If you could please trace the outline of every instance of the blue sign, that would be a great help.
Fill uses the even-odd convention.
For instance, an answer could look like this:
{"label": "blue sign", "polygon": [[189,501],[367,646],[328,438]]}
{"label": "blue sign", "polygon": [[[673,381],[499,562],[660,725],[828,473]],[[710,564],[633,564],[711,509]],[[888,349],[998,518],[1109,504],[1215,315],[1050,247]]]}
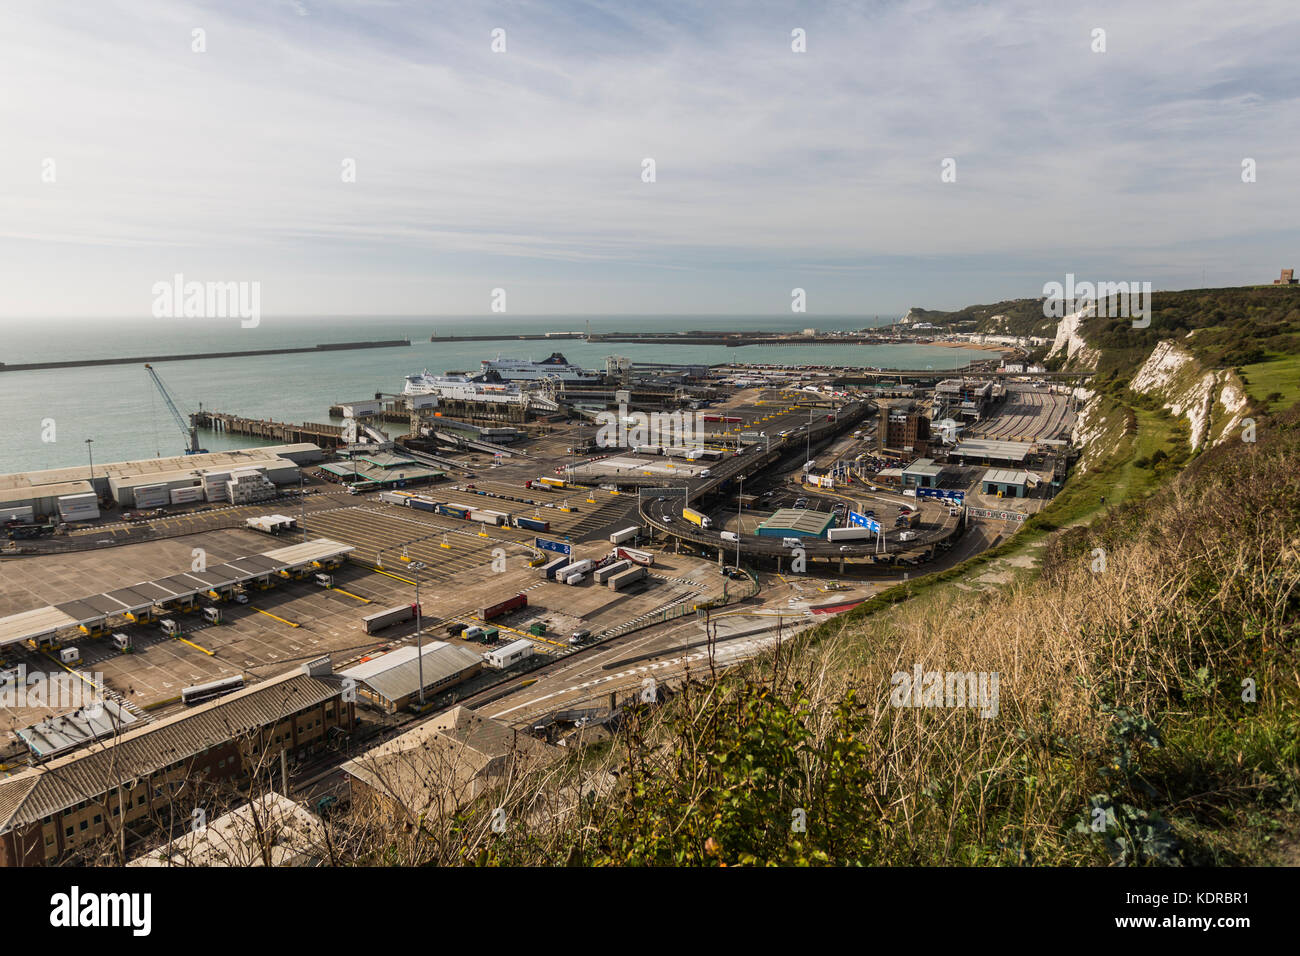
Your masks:
{"label": "blue sign", "polygon": [[879,534],[881,530],[881,526],[875,519],[869,518],[857,512],[849,511],[849,524],[866,528],[873,533]]}
{"label": "blue sign", "polygon": [[535,546],[542,550],[549,551],[565,555],[571,555],[571,545],[539,537],[535,537]]}
{"label": "blue sign", "polygon": [[916,491],[918,498],[937,499],[945,499],[961,505],[964,501],[965,491],[933,488],[918,487]]}

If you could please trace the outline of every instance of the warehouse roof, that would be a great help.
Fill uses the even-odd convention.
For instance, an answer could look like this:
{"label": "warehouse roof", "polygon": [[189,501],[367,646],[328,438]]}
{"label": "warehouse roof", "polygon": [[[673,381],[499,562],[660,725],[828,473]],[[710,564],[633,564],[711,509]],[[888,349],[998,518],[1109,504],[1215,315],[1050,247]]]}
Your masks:
{"label": "warehouse roof", "polygon": [[194,483],[200,483],[205,475],[228,476],[232,470],[296,467],[290,460],[276,457],[267,457],[243,463],[236,467],[214,468],[194,468],[155,473],[110,476],[110,486],[114,488],[130,488],[135,489],[156,484],[167,484],[187,480]]}
{"label": "warehouse roof", "polygon": [[982,477],[982,482],[990,482],[1002,484],[1025,485],[1030,478],[1030,474],[1025,471],[1017,471],[1001,469],[989,469]]}
{"label": "warehouse roof", "polygon": [[277,722],[288,715],[322,703],[341,693],[341,682],[336,675],[314,676],[295,670],[139,728],[133,729],[97,748],[73,753],[0,781],[0,832],[39,821],[44,817],[114,790],[119,782],[130,782],[191,758],[236,736]]}
{"label": "warehouse roof", "polygon": [[939,476],[944,471],[943,466],[936,465],[933,459],[929,458],[920,458],[902,470],[902,475],[919,475],[933,477]]}
{"label": "warehouse roof", "polygon": [[27,639],[55,633],[60,630],[76,626],[79,622],[68,614],[52,606],[47,606],[0,618],[0,645],[20,642]]}
{"label": "warehouse roof", "polygon": [[[140,719],[113,699],[104,699],[66,714],[56,716],[17,731],[17,735],[38,758],[47,757],[79,746],[90,741],[121,732]],[[70,675],[56,675],[61,680],[81,680]]]}
{"label": "warehouse roof", "polygon": [[504,772],[543,766],[557,758],[562,752],[530,735],[517,732],[504,723],[458,706],[341,765],[344,771],[371,788],[388,796],[413,815],[453,812],[488,789]]}
{"label": "warehouse roof", "polygon": [[359,473],[354,464],[343,462],[340,463],[328,463],[320,465],[319,470],[325,472],[341,477],[350,478]]}
{"label": "warehouse roof", "polygon": [[25,503],[37,498],[60,497],[71,495],[94,493],[89,481],[72,480],[33,487],[27,486],[15,486],[11,487],[0,484],[0,505],[14,502]]}
{"label": "warehouse roof", "polygon": [[1027,456],[1032,446],[1028,443],[979,439],[969,439],[958,442],[950,454],[960,457],[1019,462]]}
{"label": "warehouse roof", "polygon": [[822,536],[835,520],[834,516],[830,513],[811,510],[810,509],[780,509],[758,527],[759,534],[789,533],[798,536]]}
{"label": "warehouse roof", "polygon": [[328,539],[315,539],[262,553],[264,558],[277,564],[282,563],[292,567],[315,561],[330,560],[352,552],[356,548]]}
{"label": "warehouse roof", "polygon": [[[214,469],[218,470],[262,464],[289,455],[314,457],[320,454],[319,447],[310,443],[269,446],[121,462],[94,464],[93,477],[99,478],[159,476],[166,473],[185,472]],[[92,476],[90,465],[60,468],[0,475],[0,488],[39,487],[56,483],[87,480]]]}
{"label": "warehouse roof", "polygon": [[128,866],[153,867],[182,866],[264,866],[268,862],[263,851],[269,851],[270,865],[277,867],[315,865],[328,855],[326,836],[322,821],[303,806],[275,792],[269,792],[252,801],[216,818],[200,828],[188,830],[180,837],[129,862]]}
{"label": "warehouse roof", "polygon": [[[396,701],[420,691],[420,665],[417,661],[417,647],[407,645],[341,672],[341,676],[349,678],[365,684],[386,700]],[[424,645],[422,666],[425,688],[430,687],[480,665],[483,659],[471,650],[443,642],[433,642]]]}
{"label": "warehouse roof", "polygon": [[377,453],[361,456],[358,460],[386,469],[401,465],[417,465],[418,463],[415,459],[391,453]]}

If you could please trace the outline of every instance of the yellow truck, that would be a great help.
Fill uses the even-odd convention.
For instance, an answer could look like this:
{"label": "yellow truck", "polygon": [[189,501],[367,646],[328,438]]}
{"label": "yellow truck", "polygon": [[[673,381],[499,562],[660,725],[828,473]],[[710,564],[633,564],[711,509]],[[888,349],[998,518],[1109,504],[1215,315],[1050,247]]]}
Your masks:
{"label": "yellow truck", "polygon": [[706,529],[710,528],[712,523],[710,518],[702,513],[690,508],[683,508],[683,517],[688,521],[698,526],[702,529]]}

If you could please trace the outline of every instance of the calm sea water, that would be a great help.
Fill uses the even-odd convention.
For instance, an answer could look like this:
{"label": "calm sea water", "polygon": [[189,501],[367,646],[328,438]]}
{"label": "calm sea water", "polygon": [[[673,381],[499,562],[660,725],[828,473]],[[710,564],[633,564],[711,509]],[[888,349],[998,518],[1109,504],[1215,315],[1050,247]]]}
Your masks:
{"label": "calm sea water", "polygon": [[[585,330],[587,317],[472,317],[330,319],[264,319],[256,329],[241,329],[237,320],[121,320],[16,322],[0,326],[0,360],[10,364],[68,359],[307,346],[332,342],[410,338],[411,347],[160,363],[156,368],[183,412],[202,408],[288,422],[327,422],[329,405],[401,390],[404,376],[418,371],[477,370],[482,359],[503,356],[541,359],[555,349],[583,367],[603,368],[606,354],[619,354],[644,362],[766,362],[796,364],[848,363],[889,368],[955,368],[988,353],[927,346],[789,346],[785,347],[657,346],[560,341],[429,343],[429,336]],[[143,367],[128,365],[0,373],[0,473],[84,464],[87,460],[86,438],[92,438],[95,461],[108,462],[180,454],[185,440]],[[684,316],[622,317],[590,320],[591,331],[747,330],[854,329],[877,324],[875,316],[827,318]],[[258,444],[249,438],[200,432],[201,441],[210,451]],[[52,421],[54,441],[44,441]]]}

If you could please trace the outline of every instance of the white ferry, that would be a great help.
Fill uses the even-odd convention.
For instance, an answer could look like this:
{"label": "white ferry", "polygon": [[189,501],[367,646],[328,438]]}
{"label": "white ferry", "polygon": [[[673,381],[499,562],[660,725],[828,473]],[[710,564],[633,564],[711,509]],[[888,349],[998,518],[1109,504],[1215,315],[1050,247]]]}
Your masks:
{"label": "white ferry", "polygon": [[498,357],[494,360],[482,360],[483,373],[490,374],[494,373],[502,379],[509,381],[536,381],[551,378],[570,383],[582,382],[599,383],[602,377],[600,373],[584,369],[569,362],[562,353],[554,352],[546,359],[539,361]]}

